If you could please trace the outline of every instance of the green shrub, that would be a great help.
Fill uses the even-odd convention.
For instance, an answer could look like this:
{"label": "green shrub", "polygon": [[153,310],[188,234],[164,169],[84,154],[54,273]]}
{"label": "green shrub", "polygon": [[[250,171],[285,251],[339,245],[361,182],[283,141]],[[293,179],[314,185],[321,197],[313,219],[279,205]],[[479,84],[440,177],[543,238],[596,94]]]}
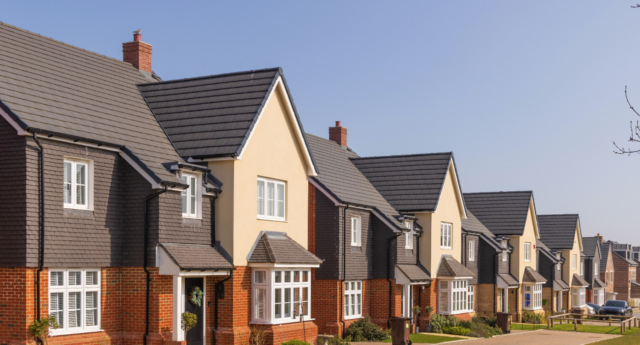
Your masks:
{"label": "green shrub", "polygon": [[358,320],[349,326],[344,334],[348,337],[353,341],[357,342],[370,341],[380,341],[384,340],[388,338],[388,333],[386,332],[380,327],[371,322],[369,315],[363,318]]}
{"label": "green shrub", "polygon": [[502,334],[502,331],[496,326],[497,322],[497,318],[495,317],[488,318],[474,317],[471,321],[470,327],[471,331],[468,335],[473,337],[488,338],[497,335]]}
{"label": "green shrub", "polygon": [[432,325],[432,333],[443,333],[443,329],[446,327],[457,327],[460,325],[460,321],[457,317],[453,316],[443,316],[438,314],[434,314],[431,318],[430,324]]}
{"label": "green shrub", "polygon": [[457,326],[459,327],[444,327],[442,331],[446,334],[458,335],[463,336],[467,336],[471,331],[471,329],[463,327]]}
{"label": "green shrub", "polygon": [[301,340],[293,339],[295,340],[291,340],[281,343],[281,345],[310,345],[310,344]]}
{"label": "green shrub", "polygon": [[336,335],[331,339],[330,339],[328,343],[331,345],[350,345],[351,337],[348,336],[344,339],[341,338],[337,335]]}
{"label": "green shrub", "polygon": [[468,321],[462,320],[459,322],[459,326],[462,327],[467,328],[471,328],[472,322],[473,321]]}
{"label": "green shrub", "polygon": [[[493,317],[488,317],[482,321],[491,327],[497,327],[497,316],[491,316]],[[481,319],[477,317],[473,318],[476,319],[476,318]]]}
{"label": "green shrub", "polygon": [[544,315],[540,314],[537,314],[531,311],[525,310],[524,310],[522,315],[522,319],[523,323],[540,324],[541,324],[543,319]]}
{"label": "green shrub", "polygon": [[48,344],[48,340],[49,334],[51,329],[56,329],[60,327],[55,317],[52,314],[49,318],[45,317],[38,320],[34,320],[30,323],[29,328],[29,333],[37,339],[41,339],[45,344]]}

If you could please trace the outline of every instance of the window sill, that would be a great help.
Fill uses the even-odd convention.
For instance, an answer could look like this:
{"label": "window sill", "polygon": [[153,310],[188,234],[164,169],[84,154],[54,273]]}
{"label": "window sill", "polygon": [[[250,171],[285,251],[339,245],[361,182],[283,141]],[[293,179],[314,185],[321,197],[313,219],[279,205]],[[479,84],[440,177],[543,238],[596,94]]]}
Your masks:
{"label": "window sill", "polygon": [[[297,319],[288,319],[284,321],[271,321],[273,322],[265,321],[251,321],[250,324],[271,325],[279,325],[284,324],[299,323],[301,322],[299,318],[295,318]],[[302,319],[304,322],[311,321],[315,321],[315,318],[306,317]]]}
{"label": "window sill", "polygon": [[51,335],[51,337],[64,336],[74,335],[78,334],[97,333],[102,333],[105,331],[102,329],[96,328],[94,329],[84,330],[60,331],[52,330],[50,331]]}
{"label": "window sill", "polygon": [[533,311],[540,310],[544,309],[542,307],[532,308],[523,307],[523,310],[528,310]]}
{"label": "window sill", "polygon": [[260,220],[271,221],[287,223],[287,220],[285,219],[280,219],[272,218],[262,217],[258,216],[257,219]]}
{"label": "window sill", "polygon": [[448,249],[449,250],[453,248],[451,247],[442,247],[441,245],[440,249]]}
{"label": "window sill", "polygon": [[349,316],[344,318],[345,320],[349,320],[358,319],[362,318],[362,315],[357,315],[353,316]]}
{"label": "window sill", "polygon": [[473,310],[463,310],[465,311],[448,312],[440,312],[437,314],[444,315],[454,315],[470,313],[476,312]]}
{"label": "window sill", "polygon": [[66,210],[71,210],[88,211],[93,211],[93,209],[92,208],[84,207],[76,207],[68,205],[63,205],[63,208]]}

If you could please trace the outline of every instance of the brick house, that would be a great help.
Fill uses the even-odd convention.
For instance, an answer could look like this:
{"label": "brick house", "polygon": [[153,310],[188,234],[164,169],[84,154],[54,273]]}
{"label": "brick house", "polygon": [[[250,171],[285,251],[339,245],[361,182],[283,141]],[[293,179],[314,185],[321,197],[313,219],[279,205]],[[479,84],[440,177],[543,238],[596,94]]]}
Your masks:
{"label": "brick house", "polygon": [[596,237],[582,237],[584,260],[584,279],[589,283],[589,287],[587,289],[587,302],[602,305],[606,302],[605,292],[607,285],[600,278],[600,267],[602,254],[601,251],[599,239]]}
{"label": "brick house", "polygon": [[542,297],[548,301],[547,305],[542,307],[547,311],[554,312],[560,312],[563,310],[567,310],[566,305],[566,301],[568,300],[569,286],[563,279],[563,266],[565,259],[560,251],[555,251],[550,249],[541,241],[537,239],[536,246],[536,250],[538,253],[538,271],[547,281],[543,286],[543,290]]}
{"label": "brick house", "polygon": [[559,215],[538,215],[541,236],[540,240],[550,249],[556,251],[561,252],[562,257],[565,258],[562,269],[563,279],[570,287],[570,292],[564,304],[566,310],[575,309],[585,309],[587,301],[587,289],[590,285],[584,278],[585,265],[584,262],[582,238],[579,219],[579,215],[575,214],[563,214]]}
{"label": "brick house", "polygon": [[[151,46],[143,42],[138,31],[131,42],[123,43],[123,62],[0,23],[0,108],[1,154],[3,158],[0,205],[3,221],[0,225],[0,314],[10,317],[0,324],[0,344],[23,344],[32,341],[27,329],[31,320],[54,314],[62,327],[53,331],[49,344],[113,343],[124,344],[171,344],[175,342],[226,344],[244,343],[252,326],[265,330],[268,344],[296,338],[314,342],[318,330],[309,315],[312,310],[310,270],[323,262],[308,251],[308,178],[317,171],[281,68],[163,82],[151,69]],[[187,311],[198,315],[197,326],[186,334],[180,328],[181,314]]]}
{"label": "brick house", "polygon": [[613,262],[615,272],[614,279],[614,290],[617,294],[617,300],[627,300],[631,298],[640,298],[640,284],[637,283],[637,271],[638,263],[632,257],[632,246],[628,244],[621,244],[617,242],[608,240],[610,241],[605,242],[611,246]]}
{"label": "brick house", "polygon": [[605,293],[605,300],[617,300],[617,293],[614,288],[615,282],[615,270],[613,260],[613,252],[610,244],[603,241],[603,237],[599,233],[596,237],[598,240],[600,247],[601,256],[600,267],[600,279],[606,284]]}
{"label": "brick house", "polygon": [[534,200],[532,192],[499,192],[477,193],[465,193],[464,197],[467,207],[484,226],[496,236],[500,236],[505,241],[502,248],[513,248],[509,253],[509,271],[515,282],[498,280],[498,292],[502,301],[502,311],[509,312],[514,316],[513,320],[520,320],[524,309],[539,313],[544,312],[542,305],[542,285],[548,281],[536,271],[538,264],[538,256],[536,250],[536,241],[540,238]]}

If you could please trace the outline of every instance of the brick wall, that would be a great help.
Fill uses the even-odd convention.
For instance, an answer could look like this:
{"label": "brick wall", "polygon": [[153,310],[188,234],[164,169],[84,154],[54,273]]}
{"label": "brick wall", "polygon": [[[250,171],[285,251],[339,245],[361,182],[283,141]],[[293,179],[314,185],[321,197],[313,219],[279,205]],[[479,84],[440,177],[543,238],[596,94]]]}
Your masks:
{"label": "brick wall", "polygon": [[495,288],[495,284],[478,284],[475,289],[476,301],[476,310],[477,314],[481,316],[485,316],[494,315],[494,311],[498,310],[498,302],[495,297],[499,294],[499,289]]}
{"label": "brick wall", "polygon": [[130,63],[140,70],[152,73],[152,46],[146,43],[138,41],[123,43],[123,61]]}
{"label": "brick wall", "polygon": [[0,344],[21,344],[29,340],[27,320],[34,320],[36,311],[35,308],[35,283],[36,269],[30,268],[0,268]]}
{"label": "brick wall", "polygon": [[621,300],[628,300],[630,292],[629,273],[629,265],[626,261],[614,254],[612,256],[615,273],[614,274],[614,290],[617,294],[616,299]]}

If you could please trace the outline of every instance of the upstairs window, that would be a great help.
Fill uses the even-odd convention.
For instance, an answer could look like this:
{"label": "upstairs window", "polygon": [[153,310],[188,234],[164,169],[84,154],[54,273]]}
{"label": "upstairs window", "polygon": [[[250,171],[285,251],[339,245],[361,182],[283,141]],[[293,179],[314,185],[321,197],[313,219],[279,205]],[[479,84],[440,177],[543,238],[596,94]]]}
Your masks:
{"label": "upstairs window", "polygon": [[502,260],[503,262],[507,262],[508,253],[507,251],[503,251],[502,254]]}
{"label": "upstairs window", "polygon": [[351,220],[351,245],[354,246],[361,246],[361,218],[359,217],[352,217]]}
{"label": "upstairs window", "polygon": [[524,259],[526,262],[530,262],[531,260],[531,243],[527,242],[524,245]]}
{"label": "upstairs window", "polygon": [[285,221],[285,182],[262,178],[258,178],[257,183],[257,214],[259,219]]}
{"label": "upstairs window", "polygon": [[190,187],[183,190],[182,195],[182,213],[183,217],[188,218],[197,218],[198,202],[198,190],[197,186],[198,176],[192,174],[182,173],[182,181]]}
{"label": "upstairs window", "polygon": [[581,276],[584,276],[584,262],[581,262],[580,273]]}
{"label": "upstairs window", "polygon": [[54,316],[60,327],[50,331],[52,335],[72,334],[99,331],[100,329],[100,271],[95,269],[67,269],[69,270],[52,269],[49,273],[49,312],[50,316]]}
{"label": "upstairs window", "polygon": [[596,261],[596,263],[594,263],[594,272],[593,276],[595,277],[599,277],[599,265]]}
{"label": "upstairs window", "polygon": [[573,270],[577,270],[577,256],[578,255],[574,254],[572,256],[572,268]]}
{"label": "upstairs window", "polygon": [[469,261],[475,261],[475,242],[474,240],[470,240],[469,243],[469,247],[468,251],[469,255]]}
{"label": "upstairs window", "polygon": [[405,248],[408,249],[413,249],[414,232],[413,231],[413,223],[410,221],[405,221],[403,225],[407,228],[411,230],[405,234]]}
{"label": "upstairs window", "polygon": [[63,192],[64,208],[89,209],[90,185],[89,162],[67,159],[64,160],[63,183]]}
{"label": "upstairs window", "polygon": [[451,249],[452,247],[452,224],[448,223],[441,223],[441,248],[446,249]]}

